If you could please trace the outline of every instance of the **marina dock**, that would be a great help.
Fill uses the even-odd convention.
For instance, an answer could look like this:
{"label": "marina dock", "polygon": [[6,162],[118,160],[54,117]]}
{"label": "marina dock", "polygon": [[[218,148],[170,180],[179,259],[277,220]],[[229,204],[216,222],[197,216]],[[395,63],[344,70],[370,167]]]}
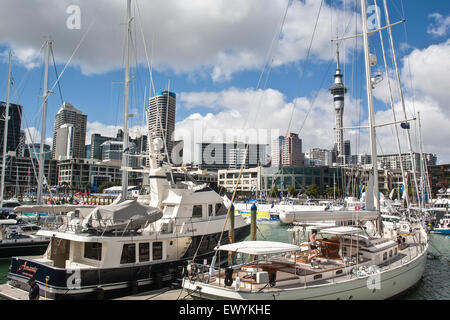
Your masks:
{"label": "marina dock", "polygon": [[164,288],[166,289],[161,289],[135,294],[114,299],[117,300],[193,300],[193,298],[189,295],[187,291],[181,288],[176,289]]}
{"label": "marina dock", "polygon": [[[182,288],[176,289],[165,288],[146,292],[139,293],[118,298],[113,300],[192,300],[192,297],[188,294],[186,290],[180,289]],[[27,291],[22,290],[13,287],[8,284],[2,284],[0,287],[0,296],[9,300],[29,300]],[[41,297],[40,300],[52,300],[52,299]]]}
{"label": "marina dock", "polygon": [[[0,296],[9,300],[29,300],[28,293],[28,292],[11,286],[8,284],[3,284],[1,285],[0,286]],[[42,297],[39,299],[44,300],[53,300],[51,299]]]}

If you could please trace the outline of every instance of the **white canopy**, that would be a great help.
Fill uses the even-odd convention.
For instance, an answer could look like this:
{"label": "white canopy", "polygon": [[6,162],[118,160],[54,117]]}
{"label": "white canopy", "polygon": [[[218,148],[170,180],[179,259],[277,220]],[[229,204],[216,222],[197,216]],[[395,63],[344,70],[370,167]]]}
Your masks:
{"label": "white canopy", "polygon": [[323,233],[334,234],[339,235],[350,234],[362,232],[362,230],[363,229],[354,227],[346,226],[343,226],[339,227],[327,228],[320,231]]}
{"label": "white canopy", "polygon": [[361,221],[374,220],[378,218],[380,214],[378,211],[370,211],[364,210],[362,211],[307,211],[309,212],[301,211],[282,211],[279,215],[281,222],[288,224],[295,222],[308,222],[331,221],[344,221],[351,220],[355,221],[357,220]]}
{"label": "white canopy", "polygon": [[105,206],[99,206],[92,210],[90,214],[83,219],[82,224],[83,228],[94,229],[105,231],[122,230],[126,229],[131,230],[140,228],[149,223],[151,223],[161,218],[163,214],[161,210],[157,208],[142,205],[135,200],[128,200],[117,204],[113,204]]}
{"label": "white canopy", "polygon": [[0,219],[0,225],[13,225],[17,223],[17,220],[13,219]]}
{"label": "white canopy", "polygon": [[221,246],[215,248],[215,250],[228,251],[249,254],[256,255],[260,255],[278,253],[288,252],[295,251],[301,251],[301,247],[294,245],[280,242],[264,241],[242,241],[244,242],[239,242]]}

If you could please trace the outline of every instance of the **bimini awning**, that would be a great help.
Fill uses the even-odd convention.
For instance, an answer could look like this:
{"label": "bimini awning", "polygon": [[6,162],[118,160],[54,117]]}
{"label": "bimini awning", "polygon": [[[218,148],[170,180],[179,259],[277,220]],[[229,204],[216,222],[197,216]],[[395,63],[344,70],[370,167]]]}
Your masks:
{"label": "bimini awning", "polygon": [[312,211],[314,212],[306,211],[282,211],[279,215],[281,222],[288,224],[296,222],[309,222],[332,221],[351,221],[349,220],[358,221],[365,221],[378,219],[381,214],[377,211],[371,211],[363,210],[361,211]]}
{"label": "bimini awning", "polygon": [[214,248],[216,249],[214,250],[227,251],[256,255],[272,254],[296,251],[300,251],[303,249],[296,245],[289,244],[280,242],[264,241],[242,241],[244,242],[233,243]]}
{"label": "bimini awning", "polygon": [[342,226],[340,227],[327,228],[320,231],[322,233],[332,234],[337,235],[345,235],[359,233],[364,231],[360,228],[348,226]]}

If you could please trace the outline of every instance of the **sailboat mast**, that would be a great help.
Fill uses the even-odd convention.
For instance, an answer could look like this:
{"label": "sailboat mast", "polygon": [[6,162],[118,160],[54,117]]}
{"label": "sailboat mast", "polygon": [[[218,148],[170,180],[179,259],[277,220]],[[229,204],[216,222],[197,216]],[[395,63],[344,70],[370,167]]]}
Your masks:
{"label": "sailboat mast", "polygon": [[[383,0],[385,13],[385,17],[388,28],[388,32],[391,46],[392,54],[395,68],[395,72],[402,104],[402,108],[405,123],[407,120],[407,116],[406,112],[405,101],[401,84],[399,70],[397,61],[396,52],[393,40],[392,32],[391,28],[390,23],[389,13],[387,5],[386,0]],[[416,172],[416,163],[415,158],[413,155],[411,139],[409,129],[405,129],[407,130],[408,143],[409,151],[411,159],[412,167],[413,178],[414,180],[417,197],[419,196],[419,193]],[[406,186],[405,192],[409,191],[407,186]],[[419,205],[420,207],[420,200]]]}
{"label": "sailboat mast", "polygon": [[130,48],[131,21],[131,0],[127,0],[127,22],[126,45],[125,70],[124,93],[124,127],[123,144],[122,167],[122,199],[126,200],[128,193],[128,172],[126,168],[128,165],[129,141],[129,135],[128,120],[129,116],[128,112],[129,96],[129,88],[130,78],[129,74],[130,64],[129,52]]}
{"label": "sailboat mast", "polygon": [[42,113],[41,132],[41,136],[39,158],[39,168],[38,181],[37,200],[37,204],[43,204],[43,193],[44,171],[45,162],[44,153],[44,149],[46,125],[46,121],[47,105],[48,97],[50,93],[48,90],[48,73],[50,52],[52,44],[52,40],[47,40],[46,56],[45,61],[44,87],[43,92],[44,93],[43,98],[44,99],[43,104]]}
{"label": "sailboat mast", "polygon": [[373,101],[372,84],[371,77],[370,54],[369,47],[368,30],[367,15],[366,0],[361,0],[362,20],[363,35],[364,43],[365,65],[366,79],[367,99],[369,115],[369,137],[371,148],[371,152],[373,171],[373,178],[374,184],[373,189],[376,201],[375,204],[375,208],[379,211],[380,205],[379,194],[378,173],[378,169],[377,162],[378,164],[376,145],[375,121]]}
{"label": "sailboat mast", "polygon": [[10,94],[11,74],[11,67],[12,55],[9,51],[9,58],[8,77],[7,94],[6,98],[5,117],[4,121],[5,121],[4,127],[3,146],[2,162],[1,181],[0,201],[0,205],[2,208],[4,199],[5,181],[6,158],[7,146],[8,127],[9,117]]}

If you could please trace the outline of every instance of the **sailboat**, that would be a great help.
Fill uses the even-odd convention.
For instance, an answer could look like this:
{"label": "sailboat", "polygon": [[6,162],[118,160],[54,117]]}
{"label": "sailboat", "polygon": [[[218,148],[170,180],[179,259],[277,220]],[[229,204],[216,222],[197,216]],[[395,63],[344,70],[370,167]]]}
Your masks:
{"label": "sailboat", "polygon": [[[142,171],[149,176],[151,190],[148,201],[127,200],[128,168],[127,156],[124,151],[122,166],[122,193],[112,205],[92,208],[68,206],[57,208],[53,210],[68,210],[66,222],[57,230],[40,230],[39,234],[52,237],[46,253],[39,257],[13,257],[8,275],[8,283],[18,290],[28,289],[27,280],[33,275],[41,289],[41,293],[52,299],[88,298],[99,299],[121,295],[153,287],[163,287],[180,277],[183,267],[188,261],[210,259],[214,253],[214,249],[223,233],[227,239],[229,227],[224,227],[227,216],[227,211],[222,199],[216,192],[206,186],[199,186],[193,183],[175,183],[169,178],[172,168],[161,161],[164,157],[161,153],[162,143],[155,128],[151,128],[148,133],[150,168]],[[124,150],[128,140],[128,116],[129,52],[128,48],[126,54],[124,120]],[[235,239],[241,242],[250,232],[250,224],[237,214],[234,225]],[[131,24],[131,0],[127,0],[127,48],[130,46]]]}
{"label": "sailboat", "polygon": [[[38,255],[44,253],[49,243],[49,239],[41,236],[35,235],[40,228],[36,225],[24,223],[19,219],[17,219],[17,215],[12,211],[21,205],[17,199],[4,200],[5,182],[6,157],[9,109],[10,90],[11,80],[11,67],[12,53],[9,54],[8,81],[6,104],[3,149],[3,161],[1,175],[0,208],[1,206],[0,221],[0,258],[8,258],[17,255]],[[18,184],[16,186],[16,197],[17,193]]]}
{"label": "sailboat", "polygon": [[[216,268],[213,264],[209,265],[189,264],[188,273],[183,279],[182,286],[191,296],[204,299],[265,300],[335,300],[388,299],[399,295],[413,287],[422,277],[427,259],[428,243],[428,235],[422,221],[407,221],[406,228],[394,229],[382,225],[380,210],[377,173],[377,156],[371,76],[371,58],[369,46],[366,0],[361,0],[366,76],[366,85],[369,117],[370,142],[372,153],[372,172],[369,180],[365,211],[350,211],[310,212],[291,215],[292,220],[299,223],[334,221],[336,226],[297,226],[288,230],[292,233],[292,244],[268,241],[248,241],[218,246],[217,251],[226,251],[241,255],[241,262],[226,268]],[[301,242],[300,231],[305,235],[309,232],[318,236],[310,237],[310,242]],[[373,223],[374,234],[369,234],[364,226],[368,222]]]}

